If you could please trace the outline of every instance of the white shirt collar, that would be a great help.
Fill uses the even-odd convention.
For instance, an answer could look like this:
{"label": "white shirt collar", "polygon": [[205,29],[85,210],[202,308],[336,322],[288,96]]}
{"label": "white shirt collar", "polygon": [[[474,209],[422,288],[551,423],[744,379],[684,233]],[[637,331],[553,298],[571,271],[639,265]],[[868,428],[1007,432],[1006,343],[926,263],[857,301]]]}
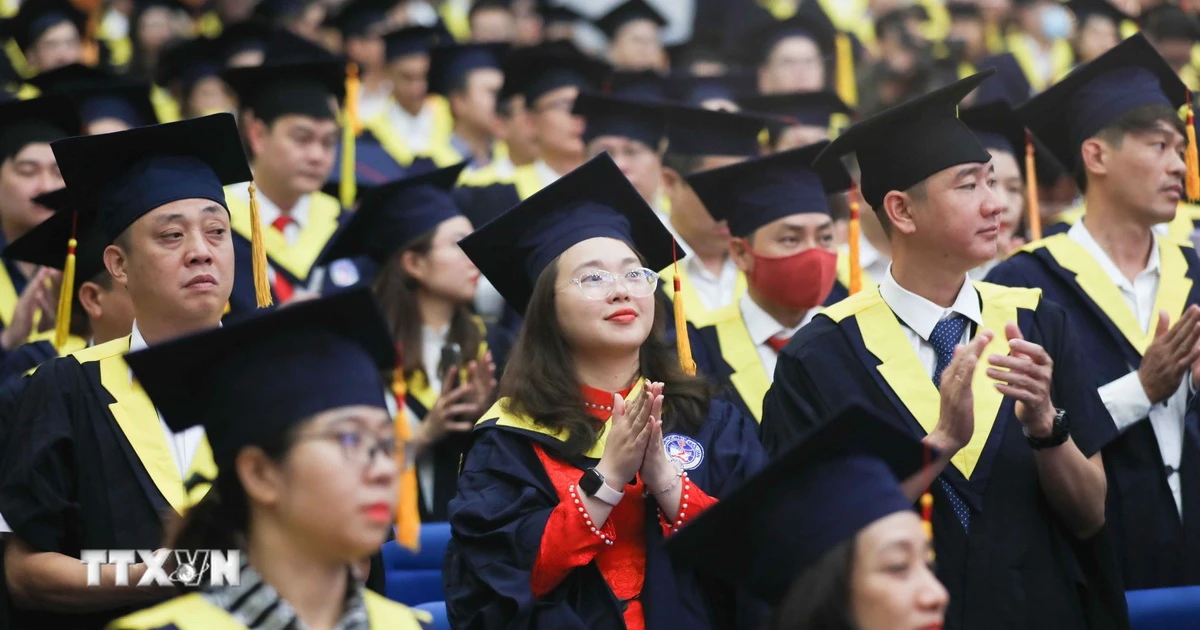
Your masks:
{"label": "white shirt collar", "polygon": [[983,325],[978,293],[965,274],[962,286],[951,308],[944,308],[928,300],[909,291],[898,284],[893,277],[890,264],[879,289],[883,299],[901,321],[920,336],[927,343],[936,324],[950,314],[955,313],[962,315],[977,325]]}
{"label": "white shirt collar", "polygon": [[[1087,229],[1082,219],[1075,222],[1067,232],[1068,236],[1087,251],[1097,262],[1108,276],[1119,286],[1132,289],[1132,285],[1124,274],[1108,255]],[[1158,236],[1154,234],[1154,240],[1146,266],[1139,274],[1151,273],[1157,276],[1161,271],[1161,258],[1158,245]]]}
{"label": "white shirt collar", "polygon": [[132,328],[129,353],[131,353],[148,348],[148,345],[144,339],[135,320],[132,325]]}
{"label": "white shirt collar", "polygon": [[[256,194],[262,225],[268,227],[284,212],[270,199],[259,190]],[[312,194],[302,195],[290,212],[290,216],[296,226],[302,229],[306,226],[312,202]],[[239,183],[230,187],[231,192],[236,193],[241,198],[248,201],[249,197],[248,189],[249,183]]]}
{"label": "white shirt collar", "polygon": [[542,159],[538,159],[532,163],[532,167],[540,182],[543,186],[547,186],[562,177]]}
{"label": "white shirt collar", "polygon": [[743,320],[752,340],[756,346],[761,346],[769,339],[773,337],[789,338],[796,333],[811,316],[816,309],[811,309],[801,324],[793,328],[786,328],[760,307],[747,293],[739,299],[739,307]]}

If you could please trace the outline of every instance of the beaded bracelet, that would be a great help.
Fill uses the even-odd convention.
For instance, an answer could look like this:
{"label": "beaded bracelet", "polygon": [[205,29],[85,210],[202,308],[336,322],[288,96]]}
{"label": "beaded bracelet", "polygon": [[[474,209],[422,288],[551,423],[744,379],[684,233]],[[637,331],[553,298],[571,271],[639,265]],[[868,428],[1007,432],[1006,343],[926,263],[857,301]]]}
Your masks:
{"label": "beaded bracelet", "polygon": [[677,519],[674,523],[667,521],[660,506],[659,511],[667,528],[671,530],[681,527],[686,516],[686,511],[688,507],[688,502],[690,495],[691,485],[686,473],[682,473],[683,485],[683,489]]}
{"label": "beaded bracelet", "polygon": [[680,479],[686,476],[686,472],[677,463],[676,466],[677,475],[667,487],[661,490],[654,492],[650,492],[649,490],[645,490],[643,494],[643,498],[647,498],[664,494],[670,492],[676,486]]}

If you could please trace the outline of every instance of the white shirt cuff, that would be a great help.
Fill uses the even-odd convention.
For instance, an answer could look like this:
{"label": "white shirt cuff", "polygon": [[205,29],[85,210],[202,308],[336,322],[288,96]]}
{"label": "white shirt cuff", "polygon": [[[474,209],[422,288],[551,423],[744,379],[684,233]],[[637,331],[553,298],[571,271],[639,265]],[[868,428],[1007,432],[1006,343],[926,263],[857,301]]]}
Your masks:
{"label": "white shirt cuff", "polygon": [[1114,421],[1119,432],[1123,432],[1135,423],[1142,419],[1147,417],[1153,405],[1146,394],[1135,370],[1099,388],[1098,392],[1106,408]]}

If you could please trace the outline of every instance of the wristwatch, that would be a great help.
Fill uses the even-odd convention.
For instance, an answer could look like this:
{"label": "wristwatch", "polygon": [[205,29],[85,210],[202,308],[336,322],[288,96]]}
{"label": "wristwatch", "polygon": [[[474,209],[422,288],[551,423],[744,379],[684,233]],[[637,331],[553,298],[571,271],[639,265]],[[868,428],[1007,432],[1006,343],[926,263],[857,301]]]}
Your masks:
{"label": "wristwatch", "polygon": [[617,506],[623,497],[625,492],[614,489],[606,483],[603,475],[594,468],[587,468],[577,484],[582,492],[612,506]]}
{"label": "wristwatch", "polygon": [[1056,409],[1056,414],[1053,421],[1052,430],[1051,434],[1046,437],[1037,437],[1030,435],[1027,428],[1023,426],[1023,432],[1030,447],[1034,450],[1041,450],[1056,447],[1066,442],[1070,434],[1070,424],[1064,409]]}

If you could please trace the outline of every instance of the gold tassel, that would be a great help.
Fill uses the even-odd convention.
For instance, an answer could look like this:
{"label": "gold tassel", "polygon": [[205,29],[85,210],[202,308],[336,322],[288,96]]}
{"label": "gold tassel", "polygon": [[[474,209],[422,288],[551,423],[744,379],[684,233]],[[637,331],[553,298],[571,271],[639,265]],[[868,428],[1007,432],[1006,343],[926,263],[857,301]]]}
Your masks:
{"label": "gold tassel", "polygon": [[687,326],[679,266],[678,268],[677,249],[674,254],[675,258],[673,263],[674,279],[674,318],[676,329],[677,350],[681,367],[687,375],[694,376],[698,370],[693,358]]}
{"label": "gold tassel", "polygon": [[1186,164],[1187,168],[1186,181],[1186,191],[1189,201],[1195,201],[1200,199],[1200,157],[1198,157],[1197,136],[1195,128],[1194,112],[1191,103],[1191,94],[1189,90],[1187,100],[1187,126],[1186,131],[1188,142],[1188,147],[1186,153]]}
{"label": "gold tassel", "polygon": [[1042,228],[1041,224],[1039,190],[1036,169],[1035,147],[1031,132],[1026,128],[1026,147],[1025,164],[1026,176],[1027,212],[1029,227],[1029,233],[1031,240],[1036,241],[1042,239]]}
{"label": "gold tassel", "polygon": [[72,213],[72,235],[68,242],[67,254],[63,270],[55,324],[55,331],[54,346],[61,351],[66,345],[70,332],[76,265],[76,254],[77,242],[75,235],[78,214]]}
{"label": "gold tassel", "polygon": [[852,108],[857,107],[857,90],[852,42],[848,34],[840,32],[836,35],[836,56],[835,65],[837,93],[844,103]]}
{"label": "gold tassel", "polygon": [[861,237],[860,206],[857,193],[857,185],[852,182],[849,194],[850,216],[848,231],[849,281],[848,292],[852,295],[860,291],[862,287],[862,271],[860,259],[860,241]]}
{"label": "gold tassel", "polygon": [[257,307],[263,308],[273,305],[273,300],[267,270],[267,260],[263,238],[263,228],[257,200],[255,183],[251,181],[248,188],[251,226],[252,266]]}
{"label": "gold tassel", "polygon": [[[930,491],[930,487],[933,479],[930,469],[932,462],[932,448],[927,444],[923,444],[925,472],[928,476],[925,486],[925,490],[920,498],[921,514],[922,526],[928,541],[932,543],[933,539],[932,510],[933,502],[933,497]],[[931,557],[933,552],[931,548]]]}
{"label": "gold tassel", "polygon": [[96,34],[98,30],[104,3],[97,2],[88,12],[81,49],[81,64],[91,67],[99,66],[100,61],[100,49]]}
{"label": "gold tassel", "polygon": [[397,345],[397,366],[394,370],[392,388],[398,411],[394,423],[397,445],[396,453],[397,467],[400,473],[396,506],[396,537],[397,543],[415,552],[419,550],[420,520],[417,502],[418,498],[418,488],[415,467],[407,461],[406,448],[411,439],[411,431],[406,418],[406,383],[404,378],[402,352]]}
{"label": "gold tassel", "polygon": [[339,201],[344,208],[352,208],[357,194],[356,167],[356,138],[361,132],[361,122],[358,116],[358,107],[360,88],[358,65],[352,62],[347,64],[345,84],[346,93],[342,144],[341,167],[339,187]]}

